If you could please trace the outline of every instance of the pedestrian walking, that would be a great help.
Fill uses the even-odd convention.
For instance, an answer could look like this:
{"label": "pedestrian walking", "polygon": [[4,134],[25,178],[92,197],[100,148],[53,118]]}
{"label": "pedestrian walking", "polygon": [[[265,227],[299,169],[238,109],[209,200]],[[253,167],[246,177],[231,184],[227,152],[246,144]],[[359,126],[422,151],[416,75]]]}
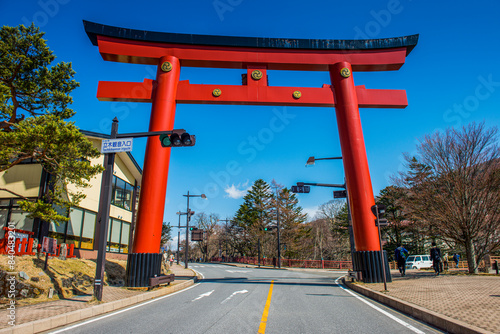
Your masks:
{"label": "pedestrian walking", "polygon": [[454,253],[453,258],[452,258],[455,263],[455,267],[457,268],[459,267],[459,263],[460,255],[458,253]]}
{"label": "pedestrian walking", "polygon": [[398,268],[401,275],[403,277],[405,276],[406,264],[406,260],[408,256],[409,252],[400,244],[402,243],[398,243],[396,248],[395,251],[395,259],[397,263]]}
{"label": "pedestrian walking", "polygon": [[435,273],[436,276],[438,276],[440,271],[441,255],[441,251],[439,247],[437,247],[435,242],[432,242],[432,247],[430,251],[430,255],[431,259],[433,262],[433,266]]}
{"label": "pedestrian walking", "polygon": [[174,255],[172,254],[170,254],[169,259],[170,264],[170,268],[172,268],[174,260]]}

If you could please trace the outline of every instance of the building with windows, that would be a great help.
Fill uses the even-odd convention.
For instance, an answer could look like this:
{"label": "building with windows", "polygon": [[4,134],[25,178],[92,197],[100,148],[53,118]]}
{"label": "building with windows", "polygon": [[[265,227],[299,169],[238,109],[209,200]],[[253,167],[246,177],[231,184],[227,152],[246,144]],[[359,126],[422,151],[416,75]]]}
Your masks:
{"label": "building with windows", "polygon": [[[64,212],[69,218],[68,222],[59,224],[28,218],[28,214],[20,209],[18,203],[21,199],[12,193],[18,194],[32,200],[36,200],[42,197],[47,186],[49,177],[39,163],[27,161],[0,173],[0,187],[11,191],[0,190],[0,239],[5,237],[5,228],[10,221],[14,223],[18,238],[28,237],[29,232],[33,232],[35,238],[41,241],[45,235],[57,239],[58,243],[74,244],[76,256],[91,258],[96,257],[97,241],[96,221],[101,189],[102,173],[90,181],[91,187],[83,189],[87,197],[80,202],[79,207],[72,207],[68,212]],[[139,187],[141,183],[142,171],[130,152],[120,152],[115,155],[114,171],[112,187],[112,196],[109,225],[107,238],[108,242],[108,252],[117,253],[128,253],[130,248],[138,200]],[[109,135],[101,134],[83,130],[81,131],[99,150],[103,139],[109,138]],[[91,160],[92,164],[104,164],[104,154],[97,159]]]}

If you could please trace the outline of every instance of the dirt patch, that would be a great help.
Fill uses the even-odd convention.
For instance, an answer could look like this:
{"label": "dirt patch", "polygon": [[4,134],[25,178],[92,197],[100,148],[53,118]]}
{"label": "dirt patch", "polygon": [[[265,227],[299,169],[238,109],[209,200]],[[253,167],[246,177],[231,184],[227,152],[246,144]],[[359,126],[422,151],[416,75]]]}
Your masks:
{"label": "dirt patch", "polygon": [[[76,296],[93,294],[93,281],[95,274],[96,264],[93,260],[75,259],[61,260],[57,258],[49,258],[46,271],[44,268],[44,257],[24,256],[15,257],[15,275],[9,275],[11,271],[8,264],[9,257],[5,255],[0,255],[0,308],[5,308],[9,300],[8,295],[10,287],[15,285],[16,305],[26,305],[53,300],[70,298]],[[104,281],[106,285],[121,286],[125,285],[126,260],[106,260]],[[49,292],[52,288],[54,297],[49,298]],[[10,278],[15,277],[15,281]]]}

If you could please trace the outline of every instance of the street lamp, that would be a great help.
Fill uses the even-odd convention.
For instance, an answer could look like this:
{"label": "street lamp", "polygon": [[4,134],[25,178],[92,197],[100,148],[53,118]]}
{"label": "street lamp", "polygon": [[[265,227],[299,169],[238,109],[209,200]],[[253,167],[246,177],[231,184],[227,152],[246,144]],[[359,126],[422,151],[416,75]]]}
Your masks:
{"label": "street lamp", "polygon": [[[355,248],[353,230],[351,218],[351,214],[350,207],[349,198],[346,184],[344,184],[343,187],[346,191],[346,196],[348,212],[348,226],[350,242],[351,253],[351,257],[354,267],[354,256]],[[313,166],[317,160],[338,160],[342,159],[342,157],[316,158],[314,156],[310,157],[309,157],[306,163],[306,167],[309,166]],[[314,184],[317,185],[322,185],[320,184]]]}
{"label": "street lamp", "polygon": [[182,195],[186,197],[187,197],[186,224],[186,231],[185,252],[185,269],[189,268],[188,267],[188,258],[189,238],[189,225],[190,217],[192,213],[189,208],[189,198],[192,197],[200,197],[204,199],[206,199],[206,195],[205,194],[197,195],[190,195],[188,190],[187,195]]}
{"label": "street lamp", "polygon": [[342,159],[342,157],[338,157],[320,158],[315,158],[314,156],[310,156],[312,157],[309,157],[306,163],[306,167],[309,166],[313,166],[317,160],[335,160]]}

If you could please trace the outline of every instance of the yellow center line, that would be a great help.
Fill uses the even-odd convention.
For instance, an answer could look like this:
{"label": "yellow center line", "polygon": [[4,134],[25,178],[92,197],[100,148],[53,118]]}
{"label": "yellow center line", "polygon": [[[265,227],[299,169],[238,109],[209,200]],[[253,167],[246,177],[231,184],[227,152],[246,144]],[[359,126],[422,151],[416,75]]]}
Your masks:
{"label": "yellow center line", "polygon": [[266,326],[269,310],[271,302],[273,287],[274,280],[272,280],[271,283],[266,302],[264,310],[262,315],[261,322],[259,328],[258,333],[263,334],[265,333]]}

